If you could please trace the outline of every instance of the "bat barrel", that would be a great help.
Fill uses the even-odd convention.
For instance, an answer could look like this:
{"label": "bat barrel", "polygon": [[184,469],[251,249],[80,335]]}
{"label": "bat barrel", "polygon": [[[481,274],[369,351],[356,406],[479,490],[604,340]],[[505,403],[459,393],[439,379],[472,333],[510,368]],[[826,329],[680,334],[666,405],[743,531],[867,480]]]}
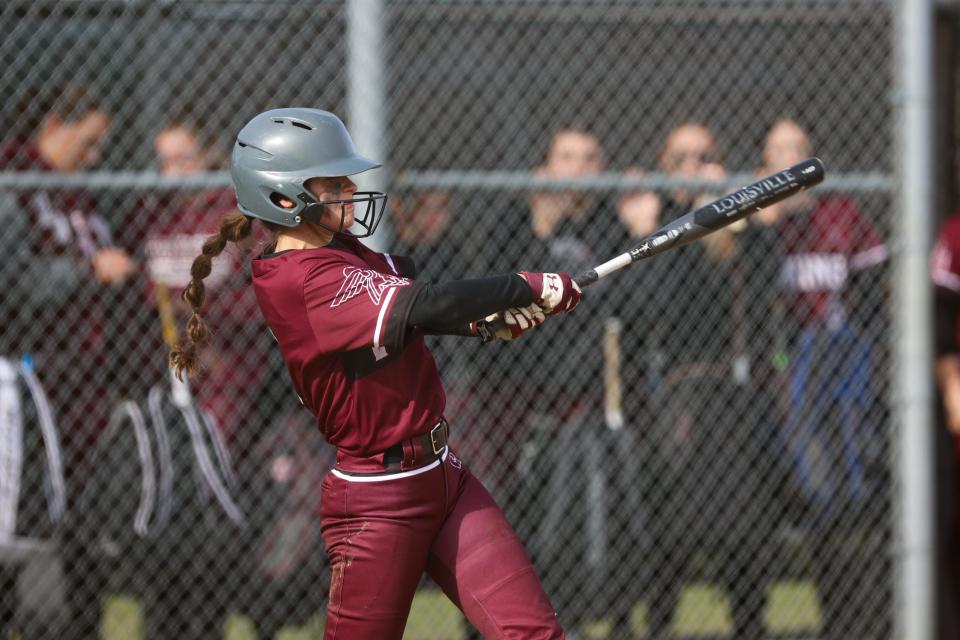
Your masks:
{"label": "bat barrel", "polygon": [[810,158],[799,163],[740,188],[668,223],[646,238],[637,247],[629,252],[633,262],[686,245],[764,208],[783,200],[823,181],[826,169],[819,158]]}
{"label": "bat barrel", "polygon": [[815,157],[808,159],[739,189],[693,212],[693,223],[712,231],[723,227],[744,217],[822,182],[825,176],[825,167],[820,159]]}

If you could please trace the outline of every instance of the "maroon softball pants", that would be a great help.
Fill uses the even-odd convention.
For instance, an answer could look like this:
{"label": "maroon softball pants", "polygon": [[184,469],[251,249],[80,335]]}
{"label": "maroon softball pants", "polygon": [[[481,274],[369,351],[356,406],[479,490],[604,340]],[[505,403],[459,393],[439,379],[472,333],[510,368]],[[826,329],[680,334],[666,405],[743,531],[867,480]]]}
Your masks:
{"label": "maroon softball pants", "polygon": [[441,460],[420,469],[389,475],[349,475],[335,469],[324,478],[321,510],[323,539],[331,562],[331,583],[325,634],[327,640],[384,640],[401,639],[414,595],[424,570],[486,638],[559,639],[565,638],[554,611],[518,538],[489,493],[454,454],[448,451]]}

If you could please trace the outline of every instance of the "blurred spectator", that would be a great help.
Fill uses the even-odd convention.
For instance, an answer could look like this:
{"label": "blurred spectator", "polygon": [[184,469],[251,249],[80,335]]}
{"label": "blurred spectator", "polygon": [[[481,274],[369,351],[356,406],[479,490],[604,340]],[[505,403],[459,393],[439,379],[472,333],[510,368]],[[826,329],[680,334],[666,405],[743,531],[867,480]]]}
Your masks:
{"label": "blurred spectator", "polygon": [[[0,269],[0,289],[4,304],[0,305],[0,355],[17,361],[25,357],[49,395],[53,417],[62,443],[68,513],[73,508],[89,469],[89,450],[108,419],[110,393],[106,372],[108,368],[104,330],[108,290],[130,278],[137,266],[125,251],[116,247],[108,224],[92,195],[76,188],[17,190],[3,195],[0,204],[0,249],[5,257]],[[93,92],[79,84],[69,84],[45,96],[33,95],[21,103],[17,131],[0,144],[0,171],[28,171],[68,175],[92,168],[99,162],[101,147],[110,129],[111,117]],[[22,535],[48,535],[50,531],[43,501],[30,500],[19,515]],[[46,612],[28,617],[20,630],[25,637],[38,637],[45,631],[56,634],[57,616]],[[26,492],[40,491],[38,478],[27,478]],[[12,593],[12,583],[0,584],[0,590]]]}
{"label": "blurred spectator", "polygon": [[960,596],[960,510],[957,502],[960,497],[960,390],[960,260],[960,214],[954,214],[947,219],[941,229],[932,254],[931,271],[935,295],[935,329],[936,377],[941,402],[938,413],[937,438],[938,464],[937,487],[939,514],[938,520],[939,572],[938,580],[940,637],[954,639],[960,634],[960,625],[955,604]]}
{"label": "blurred spectator", "polygon": [[[120,508],[137,495],[137,484],[117,486],[116,476],[150,475],[135,455],[122,455],[149,446],[131,438],[127,415],[98,446],[99,465],[114,468],[117,474],[98,477],[94,493],[86,496],[83,521],[77,523],[76,536],[83,546],[75,551],[77,570],[69,575],[75,593],[85,602],[102,602],[109,588],[131,588],[143,599],[147,638],[202,638],[221,634],[229,606],[238,606],[236,587],[247,583],[250,576],[233,555],[244,522],[234,501],[237,488],[232,461],[251,448],[262,430],[256,401],[263,381],[269,341],[243,270],[217,260],[207,283],[218,290],[213,300],[226,322],[202,355],[207,374],[192,392],[169,376],[166,341],[176,340],[177,317],[187,312],[178,295],[190,279],[190,265],[206,238],[217,233],[218,220],[237,205],[231,188],[148,192],[138,199],[120,226],[123,241],[144,265],[135,286],[118,299],[108,334],[116,346],[112,354],[122,375],[115,384],[149,417],[157,449],[153,454],[165,475],[154,521],[133,526],[132,509]],[[225,159],[216,139],[186,109],[156,134],[153,142],[161,175],[170,177],[187,176],[224,167]],[[97,635],[100,606],[77,612],[73,637],[88,638]],[[90,567],[111,566],[130,578],[132,565],[145,583],[111,581],[86,573]],[[113,509],[107,514],[103,496],[111,496]]]}
{"label": "blurred spectator", "polygon": [[[146,603],[149,637],[207,637],[211,633],[220,633],[229,606],[238,606],[236,588],[246,585],[250,577],[233,556],[238,547],[232,542],[245,533],[215,497],[217,479],[196,474],[204,465],[196,440],[181,465],[174,485],[187,487],[175,495],[169,524],[158,533],[154,552],[165,559],[157,568]],[[217,233],[218,220],[237,206],[231,187],[147,193],[131,211],[124,224],[125,240],[141,255],[145,267],[141,284],[142,303],[133,305],[129,354],[137,363],[136,370],[144,386],[167,383],[168,377],[163,331],[182,325],[189,312],[179,295],[190,280],[191,263],[208,237]],[[234,464],[243,478],[254,474],[248,454],[262,435],[263,416],[256,404],[259,391],[266,381],[267,354],[272,345],[258,310],[241,252],[229,248],[223,253],[233,259],[215,261],[205,284],[215,291],[210,300],[223,320],[201,355],[205,373],[191,390],[197,408],[211,427],[207,448],[211,459],[218,450],[216,439],[224,439],[229,453],[219,470],[225,490],[238,489],[228,481]],[[188,106],[153,138],[160,174],[171,177],[188,176],[224,168],[226,162],[219,141]],[[175,316],[172,328],[163,326],[158,312],[145,313],[143,308],[159,310],[164,305],[172,306]],[[211,558],[200,580],[188,579],[199,555]],[[173,412],[169,428],[172,432],[185,429],[183,412]],[[266,496],[246,496],[254,503]],[[137,397],[147,396],[142,387]],[[248,492],[257,486],[242,486]]]}
{"label": "blurred spectator", "polygon": [[[517,469],[501,486],[508,515],[530,542],[528,547],[564,626],[571,629],[588,620],[603,617],[615,623],[617,638],[627,634],[636,578],[623,552],[633,540],[626,530],[637,525],[641,514],[629,507],[636,449],[626,444],[630,430],[610,431],[603,420],[603,334],[608,305],[618,292],[606,283],[598,283],[585,292],[588,310],[545,323],[522,349],[502,350],[496,343],[484,346],[497,364],[484,378],[490,389],[512,389],[511,398],[504,403],[502,393],[485,405],[508,445],[499,461],[508,469]],[[609,197],[576,188],[534,192],[526,203],[515,203],[495,220],[496,230],[485,237],[500,240],[499,270],[538,269],[579,273],[606,258],[621,237],[616,211]],[[533,171],[537,177],[574,180],[599,174],[606,167],[601,141],[588,129],[578,125],[558,129],[551,139],[544,163]],[[594,536],[584,536],[585,529],[602,519],[605,524]],[[590,495],[590,487],[603,487],[601,495]]]}
{"label": "blurred spectator", "polygon": [[[659,155],[660,169],[671,176],[690,179],[720,180],[726,175],[719,159],[716,141],[712,132],[703,124],[695,122],[684,122],[673,128],[669,134]],[[618,199],[617,208],[620,219],[632,238],[638,238],[647,235],[667,221],[674,219],[691,209],[698,194],[682,189],[676,189],[664,196],[651,192],[626,193]],[[639,175],[643,172],[636,168],[628,170],[628,175]]]}
{"label": "blurred spectator", "polygon": [[[150,386],[166,378],[167,370],[160,320],[156,311],[160,296],[166,297],[174,307],[178,327],[187,315],[187,307],[180,299],[180,293],[189,281],[191,263],[207,237],[216,233],[219,219],[237,206],[232,188],[209,188],[148,193],[136,203],[122,225],[123,240],[143,260],[142,303],[135,304],[126,327],[132,346],[129,355],[140,382]],[[262,384],[264,363],[270,344],[268,335],[260,319],[253,294],[246,281],[249,276],[241,266],[244,255],[228,248],[227,253],[232,260],[215,261],[206,285],[216,292],[210,298],[226,322],[213,337],[203,356],[204,372],[203,383],[193,390],[202,409],[210,413],[230,444],[239,449],[238,439],[249,437],[260,419],[252,394],[238,393],[238,388],[255,388]],[[154,145],[161,175],[171,177],[188,176],[224,168],[226,160],[217,140],[187,110],[185,115],[170,123],[155,136]]]}
{"label": "blurred spectator", "polygon": [[[849,197],[804,193],[789,199],[765,212],[762,219],[776,227],[786,255],[780,281],[786,316],[782,324],[787,333],[787,348],[782,358],[788,372],[787,414],[782,434],[783,444],[792,464],[794,484],[810,508],[804,524],[811,529],[819,549],[814,561],[823,611],[824,636],[829,638],[874,637],[890,594],[876,591],[884,584],[883,564],[875,561],[887,553],[883,532],[865,525],[886,508],[882,410],[873,388],[873,371],[876,348],[869,329],[879,293],[883,291],[881,268],[887,259],[886,249],[871,221]],[[769,129],[763,153],[764,175],[780,170],[813,154],[808,134],[792,119],[780,119]]]}
{"label": "blurred spectator", "polygon": [[[69,479],[80,472],[85,449],[105,423],[108,408],[103,398],[104,371],[104,286],[120,284],[134,273],[137,266],[125,251],[115,246],[107,220],[97,212],[95,199],[88,193],[77,189],[44,189],[16,192],[16,207],[4,209],[0,245],[7,259],[0,269],[4,299],[0,353],[16,357],[30,353],[41,380],[48,390],[67,451],[65,464]],[[72,174],[92,167],[100,160],[100,150],[112,120],[93,93],[80,85],[69,84],[53,97],[39,119],[38,129],[29,137],[16,136],[0,144],[0,170]]]}
{"label": "blurred spectator", "polygon": [[161,175],[171,177],[191,176],[207,171],[225,168],[226,159],[219,146],[219,142],[199,125],[193,122],[189,113],[172,122],[159,132],[154,139],[154,148]]}
{"label": "blurred spectator", "polygon": [[[643,434],[652,456],[643,473],[650,475],[651,528],[655,539],[645,567],[650,607],[649,623],[652,638],[668,638],[682,586],[691,582],[691,572],[717,567],[713,577],[727,589],[737,638],[762,638],[766,587],[760,577],[769,575],[770,537],[777,523],[771,505],[777,463],[771,454],[771,423],[775,420],[773,399],[765,384],[768,372],[764,365],[773,349],[771,328],[780,260],[775,233],[760,224],[746,222],[717,232],[701,241],[654,258],[645,267],[647,308],[643,309],[653,391],[649,406],[650,423]],[[718,179],[725,175],[713,134],[700,123],[684,123],[669,132],[660,155],[660,168],[668,175],[687,178]],[[658,227],[718,196],[681,188],[661,197],[651,194],[632,196],[657,211],[643,215]]]}
{"label": "blurred spectator", "polygon": [[[596,226],[597,222],[592,216],[600,206],[608,206],[604,203],[599,203],[591,192],[572,189],[532,193],[529,202],[529,227],[524,235],[548,242],[566,228],[573,225]],[[573,179],[597,175],[605,168],[605,159],[600,140],[586,128],[574,126],[557,131],[554,135],[548,151],[545,163],[534,170],[534,176],[557,179]],[[576,254],[579,260],[584,261],[583,254]],[[552,257],[570,258],[565,255],[558,255]]]}

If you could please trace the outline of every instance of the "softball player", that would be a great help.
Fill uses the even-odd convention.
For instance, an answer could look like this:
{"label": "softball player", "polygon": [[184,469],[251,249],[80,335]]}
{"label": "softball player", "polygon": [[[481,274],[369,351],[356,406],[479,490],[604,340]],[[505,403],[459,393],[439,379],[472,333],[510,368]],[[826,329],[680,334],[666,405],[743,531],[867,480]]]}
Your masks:
{"label": "softball player", "polygon": [[[489,494],[447,445],[449,426],[443,417],[445,396],[434,360],[423,340],[424,334],[476,335],[477,320],[499,314],[507,324],[495,337],[510,340],[544,321],[545,316],[573,310],[581,292],[566,273],[523,273],[435,284],[416,281],[413,261],[368,249],[356,239],[373,233],[383,212],[386,194],[360,191],[348,177],[381,165],[358,155],[347,130],[335,115],[315,109],[277,109],[255,116],[240,132],[232,153],[232,175],[241,214],[224,217],[218,235],[209,238],[193,264],[184,297],[194,311],[187,327],[191,343],[170,355],[178,373],[197,369],[197,347],[208,334],[199,313],[204,301],[203,278],[211,272],[211,261],[227,244],[250,236],[253,218],[261,219],[276,240],[253,263],[253,282],[259,305],[279,345],[300,400],[317,416],[320,431],[336,449],[336,467],[324,478],[321,502],[321,531],[332,569],[325,638],[400,638],[420,578],[424,569],[487,638],[564,638],[563,632],[520,541]],[[343,231],[355,223],[364,231],[356,236]]]}

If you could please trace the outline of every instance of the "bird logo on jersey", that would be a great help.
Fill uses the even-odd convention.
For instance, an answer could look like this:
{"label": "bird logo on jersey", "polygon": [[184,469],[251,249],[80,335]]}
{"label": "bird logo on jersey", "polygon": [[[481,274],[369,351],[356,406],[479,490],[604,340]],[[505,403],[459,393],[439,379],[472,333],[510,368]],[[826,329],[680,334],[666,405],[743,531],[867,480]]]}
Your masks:
{"label": "bird logo on jersey", "polygon": [[385,292],[390,288],[410,285],[411,281],[407,278],[400,277],[383,274],[374,270],[367,270],[354,267],[345,267],[343,271],[344,281],[329,307],[334,308],[348,301],[365,291],[373,304],[379,306]]}

